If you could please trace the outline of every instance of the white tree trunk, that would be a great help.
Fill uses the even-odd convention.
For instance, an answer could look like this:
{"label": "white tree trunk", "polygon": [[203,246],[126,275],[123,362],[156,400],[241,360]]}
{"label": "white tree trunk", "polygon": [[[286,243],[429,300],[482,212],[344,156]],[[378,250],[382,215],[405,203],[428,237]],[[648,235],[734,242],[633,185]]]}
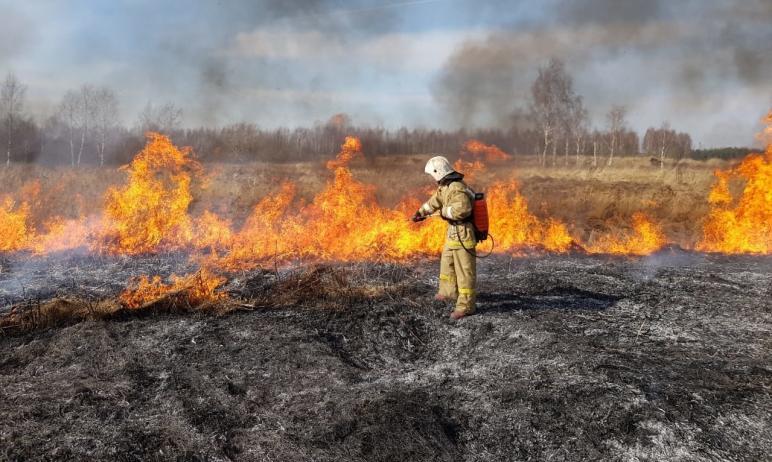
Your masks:
{"label": "white tree trunk", "polygon": [[6,164],[6,168],[10,167],[11,156],[11,152],[13,133],[13,118],[9,113],[8,117],[7,140],[7,148],[6,152],[7,156]]}
{"label": "white tree trunk", "polygon": [[666,130],[663,129],[662,141],[660,151],[660,170],[663,174],[664,170],[665,159],[666,143]]}
{"label": "white tree trunk", "polygon": [[581,145],[583,140],[583,136],[578,136],[576,142],[576,166],[579,167],[580,163],[580,153]]}
{"label": "white tree trunk", "polygon": [[616,134],[612,134],[612,140],[610,150],[610,154],[608,160],[607,165],[610,166],[612,165],[615,152],[616,144]]}
{"label": "white tree trunk", "polygon": [[80,167],[82,156],[83,151],[85,143],[86,132],[85,128],[84,128],[81,134],[81,139],[80,146],[77,158],[77,166]]}

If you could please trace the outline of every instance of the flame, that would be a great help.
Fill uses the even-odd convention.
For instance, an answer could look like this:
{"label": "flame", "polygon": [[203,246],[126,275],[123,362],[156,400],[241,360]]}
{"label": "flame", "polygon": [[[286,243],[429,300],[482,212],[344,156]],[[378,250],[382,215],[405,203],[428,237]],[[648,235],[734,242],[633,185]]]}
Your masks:
{"label": "flame", "polygon": [[195,247],[199,249],[207,249],[213,252],[226,249],[232,247],[233,237],[233,233],[230,221],[221,217],[210,211],[204,211],[202,215],[194,220],[194,227],[193,232],[195,237],[194,240]]}
{"label": "flame", "polygon": [[[703,237],[696,247],[700,250],[712,252],[735,253],[768,254],[772,253],[772,110],[764,120],[767,126],[759,137],[768,143],[764,154],[751,154],[746,157],[735,167],[715,172],[716,182],[712,188],[708,197],[711,209],[703,227]],[[737,195],[733,194],[730,187],[733,182],[742,184],[742,191]]]}
{"label": "flame", "polygon": [[363,157],[361,141],[357,137],[347,136],[336,159],[328,161],[326,165],[328,169],[333,170],[346,167],[353,159]]}
{"label": "flame", "polygon": [[635,212],[632,217],[632,233],[611,234],[602,236],[591,246],[586,249],[590,252],[595,253],[630,255],[647,255],[662,249],[667,242],[660,225],[651,220],[647,215],[641,212]]}
{"label": "flame", "polygon": [[[216,259],[216,265],[230,270],[247,269],[269,260],[309,259],[346,261],[371,259],[376,260],[397,260],[437,250],[441,245],[444,234],[444,223],[433,223],[425,227],[409,225],[407,217],[421,205],[408,199],[395,209],[382,208],[376,201],[374,187],[357,181],[347,166],[354,159],[362,156],[361,144],[357,138],[347,137],[337,157],[326,164],[334,176],[310,203],[306,205],[295,202],[296,186],[290,182],[284,183],[275,194],[267,196],[256,205],[243,227],[232,239],[233,245],[226,256]],[[435,232],[441,227],[443,231]]]}
{"label": "flame", "polygon": [[[0,199],[0,251],[26,250],[39,254],[82,247],[95,251],[129,255],[177,250],[204,251],[195,257],[217,271],[250,269],[268,262],[288,262],[296,259],[351,261],[373,260],[404,261],[417,256],[435,254],[444,243],[446,223],[436,218],[414,225],[407,219],[423,202],[413,194],[393,208],[382,207],[376,199],[375,188],[356,179],[349,166],[353,160],[363,157],[361,141],[347,136],[336,158],[325,164],[331,175],[324,188],[308,202],[297,198],[297,185],[287,181],[257,203],[239,230],[227,219],[209,211],[191,216],[192,186],[204,180],[201,166],[192,158],[190,148],[177,149],[163,134],[147,133],[147,144],[129,165],[122,168],[127,174],[126,184],[110,188],[105,196],[105,209],[101,215],[71,219],[53,217],[38,228],[32,225],[39,183],[25,184],[24,193],[31,201],[19,202],[8,196]],[[768,193],[772,184],[772,143],[764,155],[750,155],[735,168],[716,172],[716,182],[708,197],[711,208],[698,249],[730,253],[769,253],[772,248],[772,201]],[[516,181],[496,181],[483,190],[487,193],[490,221],[497,252],[514,253],[530,248],[563,253],[578,245],[565,224],[553,218],[540,218],[532,212]],[[667,242],[660,226],[642,213],[636,213],[627,231],[610,232],[586,246],[587,252],[642,255],[660,250]],[[500,162],[510,157],[498,148],[470,139],[455,167],[469,177],[485,170],[487,161]],[[145,289],[167,287],[160,280],[146,279],[140,285]],[[735,184],[741,180],[744,186],[740,195],[733,194]],[[772,137],[772,112],[768,118],[767,136]]]}
{"label": "flame", "polygon": [[226,278],[216,275],[205,268],[193,274],[184,276],[171,275],[171,283],[164,283],[160,276],[147,277],[143,275],[134,281],[130,288],[126,289],[119,297],[122,304],[129,308],[137,308],[165,297],[175,296],[183,300],[190,306],[196,306],[204,303],[217,301],[223,299],[226,295],[216,290],[226,282]]}
{"label": "flame", "polygon": [[487,164],[497,164],[512,157],[494,145],[487,145],[476,139],[471,139],[465,143],[457,161],[455,162],[453,167],[456,171],[464,173],[467,181],[475,181],[480,173],[484,173]]}
{"label": "flame", "polygon": [[462,156],[467,152],[473,159],[482,160],[488,163],[496,163],[508,160],[512,157],[496,146],[494,145],[487,145],[476,139],[471,139],[464,144],[463,149]]}
{"label": "flame", "polygon": [[109,252],[132,255],[179,248],[191,243],[193,236],[192,223],[187,210],[193,198],[190,189],[192,178],[199,175],[201,171],[200,165],[190,157],[190,148],[179,149],[173,145],[168,137],[152,132],[147,134],[148,143],[124,170],[128,173],[128,183],[120,188],[109,188],[106,197],[105,214],[107,225],[103,232],[104,249]]}
{"label": "flame", "polygon": [[0,201],[0,251],[15,251],[23,249],[27,246],[30,241],[32,234],[29,224],[30,207],[26,201],[18,205],[11,197],[3,197]]}
{"label": "flame", "polygon": [[477,179],[479,174],[484,172],[486,169],[486,165],[481,161],[477,160],[471,161],[467,161],[460,158],[453,164],[453,169],[458,172],[462,172],[464,175],[467,182],[472,182]]}
{"label": "flame", "polygon": [[516,251],[523,247],[536,247],[555,252],[564,252],[568,250],[573,242],[565,225],[555,219],[541,220],[529,211],[527,201],[521,194],[516,181],[512,180],[508,182],[496,182],[488,189],[487,200],[489,211],[490,228],[499,251]]}
{"label": "flame", "polygon": [[93,220],[89,220],[84,217],[76,219],[64,219],[59,217],[55,217],[47,221],[44,225],[46,232],[36,237],[33,244],[31,246],[31,250],[38,255],[42,255],[54,252],[59,252],[89,246],[89,239],[98,225]]}

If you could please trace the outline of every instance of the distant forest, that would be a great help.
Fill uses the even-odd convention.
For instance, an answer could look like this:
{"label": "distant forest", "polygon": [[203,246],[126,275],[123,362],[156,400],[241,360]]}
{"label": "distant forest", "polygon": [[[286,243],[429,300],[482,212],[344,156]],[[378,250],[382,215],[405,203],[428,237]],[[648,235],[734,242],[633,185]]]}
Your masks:
{"label": "distant forest", "polygon": [[664,165],[666,159],[737,158],[747,154],[750,149],[736,148],[692,150],[691,135],[671,129],[667,122],[657,128],[651,127],[641,136],[627,126],[627,110],[623,105],[609,108],[604,126],[592,127],[581,96],[574,92],[572,80],[561,61],[554,59],[540,71],[532,86],[528,110],[513,114],[511,128],[445,130],[421,128],[390,129],[356,126],[346,114],[337,114],[308,128],[265,129],[248,122],[217,128],[183,128],[183,111],[172,103],[160,105],[147,104],[130,128],[119,123],[119,100],[111,88],[86,85],[64,94],[55,111],[43,120],[35,120],[25,109],[27,87],[10,72],[0,86],[0,159],[8,165],[13,162],[78,166],[85,165],[117,165],[127,163],[143,145],[145,131],[157,131],[169,135],[176,144],[192,147],[197,157],[206,162],[248,162],[252,161],[291,162],[326,158],[336,153],[345,135],[359,136],[367,156],[439,153],[452,156],[460,152],[464,142],[472,138],[494,145],[515,156],[537,154],[545,167],[567,165],[577,156],[591,156],[595,165],[601,162],[611,166],[614,158],[620,156],[649,155]]}

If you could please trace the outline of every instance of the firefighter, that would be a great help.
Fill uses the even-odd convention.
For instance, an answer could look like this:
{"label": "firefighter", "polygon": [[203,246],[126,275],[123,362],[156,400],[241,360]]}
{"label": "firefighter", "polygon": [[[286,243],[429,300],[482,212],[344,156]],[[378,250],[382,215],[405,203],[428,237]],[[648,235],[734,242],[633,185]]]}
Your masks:
{"label": "firefighter", "polygon": [[439,290],[434,299],[441,300],[456,300],[455,308],[450,315],[452,319],[457,320],[465,316],[473,314],[475,310],[476,262],[476,241],[474,227],[470,219],[473,208],[474,193],[463,181],[463,174],[454,171],[446,157],[436,156],[427,161],[425,170],[438,184],[438,189],[420,208],[413,217],[413,222],[420,222],[436,212],[448,223],[445,243],[441,256]]}

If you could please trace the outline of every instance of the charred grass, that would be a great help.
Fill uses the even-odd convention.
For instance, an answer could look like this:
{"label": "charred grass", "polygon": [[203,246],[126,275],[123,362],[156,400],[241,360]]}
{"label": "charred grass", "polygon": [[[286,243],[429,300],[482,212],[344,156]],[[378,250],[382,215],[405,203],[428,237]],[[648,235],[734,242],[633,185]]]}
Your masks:
{"label": "charred grass", "polygon": [[194,294],[184,288],[172,291],[136,307],[125,306],[117,297],[101,298],[69,296],[58,296],[48,300],[32,298],[10,306],[0,317],[0,331],[10,334],[65,326],[84,321],[126,319],[164,314],[200,313],[204,314],[223,315],[239,310],[283,308],[312,305],[318,309],[331,310],[342,310],[353,304],[366,304],[403,299],[411,303],[410,296],[415,294],[417,281],[403,265],[385,265],[363,264],[346,266],[326,264],[306,265],[280,271],[259,270],[248,275],[233,275],[229,283],[217,291],[221,298],[217,300],[200,302]]}
{"label": "charred grass", "polygon": [[479,314],[453,324],[446,318],[450,307],[432,301],[436,274],[435,264],[328,264],[233,274],[223,290],[246,307],[220,316],[165,310],[81,321],[0,336],[0,459],[187,460],[763,460],[772,450],[769,421],[772,314],[766,301],[772,293],[772,267],[768,258],[710,256],[672,251],[637,260],[583,255],[494,258],[481,262]]}

